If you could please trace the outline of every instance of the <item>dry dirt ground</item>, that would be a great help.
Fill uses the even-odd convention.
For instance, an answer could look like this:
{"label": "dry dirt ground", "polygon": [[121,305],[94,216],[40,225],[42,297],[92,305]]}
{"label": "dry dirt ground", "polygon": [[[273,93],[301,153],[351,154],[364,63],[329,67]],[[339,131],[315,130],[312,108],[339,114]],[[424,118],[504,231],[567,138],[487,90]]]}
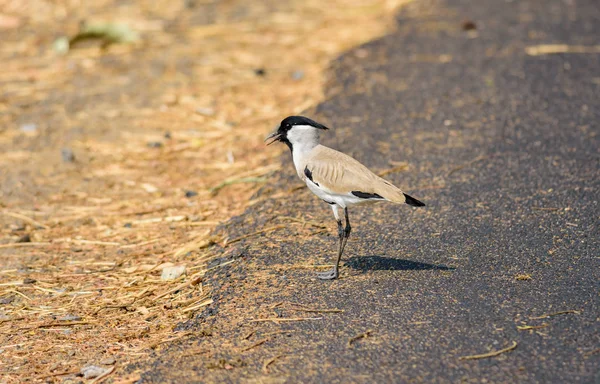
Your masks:
{"label": "dry dirt ground", "polygon": [[566,1],[424,0],[411,3],[399,11],[397,32],[349,52],[335,62],[324,100],[311,116],[333,128],[325,143],[351,154],[428,204],[424,209],[385,205],[350,210],[354,223],[339,281],[317,281],[314,272],[330,264],[335,253],[336,229],[329,207],[300,186],[287,153],[282,156],[283,169],[256,195],[263,200],[216,232],[241,240],[212,263],[206,282],[215,288],[214,303],[177,329],[193,334],[158,350],[143,364],[127,367],[132,372],[139,370],[145,382],[366,383],[383,382],[412,383],[600,383],[600,194],[600,125],[600,49],[598,45],[600,10],[594,0]]}
{"label": "dry dirt ground", "polygon": [[[190,332],[175,332],[173,328],[213,303],[212,293],[203,280],[209,262],[216,254],[228,253],[239,240],[212,233],[215,227],[261,199],[250,199],[256,191],[279,166],[280,149],[264,150],[262,139],[283,116],[302,112],[321,101],[325,69],[341,52],[390,31],[395,11],[404,1],[336,0],[323,7],[321,1],[94,1],[0,0],[0,255],[0,379],[1,383],[77,380],[82,367],[98,364],[105,375],[101,380],[137,380],[139,373],[126,373],[125,367],[145,359],[171,341],[190,336]],[[161,270],[176,265],[186,266],[186,273],[173,281],[161,280]]]}

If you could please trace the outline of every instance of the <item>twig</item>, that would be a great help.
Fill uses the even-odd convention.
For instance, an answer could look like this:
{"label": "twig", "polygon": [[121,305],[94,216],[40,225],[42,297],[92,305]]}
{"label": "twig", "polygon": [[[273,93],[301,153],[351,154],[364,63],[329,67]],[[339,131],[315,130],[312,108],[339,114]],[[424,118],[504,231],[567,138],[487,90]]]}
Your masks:
{"label": "twig", "polygon": [[161,340],[155,341],[147,345],[144,349],[153,349],[157,347],[158,345],[162,344],[167,343],[181,339],[185,337],[193,334],[193,332],[185,332],[182,334],[174,337]]}
{"label": "twig", "polygon": [[551,207],[532,207],[532,210],[545,211],[555,211],[559,210],[559,208]]}
{"label": "twig", "polygon": [[494,351],[482,354],[472,355],[459,357],[459,360],[470,360],[488,358],[497,356],[503,353],[508,352],[515,349],[517,347],[518,343],[514,340],[512,345],[506,348],[496,351]]}
{"label": "twig", "polygon": [[478,162],[488,158],[491,157],[488,155],[481,155],[483,156],[479,156],[472,160],[464,164],[457,166],[453,168],[448,172],[447,176],[451,176],[452,174],[456,172],[472,165]]}
{"label": "twig", "polygon": [[410,167],[407,163],[404,163],[381,171],[377,174],[379,177],[383,177],[389,174],[394,173],[395,173],[406,170]]}
{"label": "twig", "polygon": [[156,301],[168,295],[178,291],[187,287],[191,285],[197,285],[201,280],[205,273],[201,272],[194,275],[190,278],[190,280],[175,287],[157,296],[152,301]]}
{"label": "twig", "polygon": [[295,307],[290,309],[293,310],[305,312],[318,313],[337,313],[344,312],[344,310],[340,309],[307,309]]}
{"label": "twig", "polygon": [[109,246],[119,246],[122,244],[115,242],[109,242],[90,240],[78,239],[74,239],[69,242],[72,242],[78,244],[100,245]]}
{"label": "twig", "polygon": [[349,339],[348,343],[348,347],[351,347],[352,343],[360,339],[365,338],[371,335],[372,331],[373,330],[368,330],[365,332],[360,334],[353,337]]}
{"label": "twig", "polygon": [[263,364],[262,371],[266,374],[270,373],[269,372],[268,367],[278,359],[282,357],[284,355],[278,355],[266,360]]}
{"label": "twig", "polygon": [[141,379],[141,375],[139,373],[135,372],[134,373],[118,381],[115,381],[114,384],[132,384],[139,381]]}
{"label": "twig", "polygon": [[242,339],[247,340],[253,335],[255,334],[256,330],[251,330],[251,331],[246,334],[246,335],[242,337]]}
{"label": "twig", "polygon": [[572,314],[570,313],[576,314],[580,314],[581,312],[577,310],[565,310],[563,311],[556,312],[554,313],[546,314],[536,317],[532,317],[529,319],[535,320],[542,319],[546,318],[563,314]]}
{"label": "twig", "polygon": [[225,266],[230,264],[236,261],[235,259],[233,260],[232,260],[216,265],[205,270],[206,271],[204,272],[209,271]]}
{"label": "twig", "polygon": [[53,327],[68,326],[81,325],[92,324],[92,322],[86,321],[74,321],[72,322],[60,322],[56,323],[42,324],[30,327],[22,328],[23,330],[28,329],[47,328]]}
{"label": "twig", "polygon": [[584,356],[590,356],[595,354],[600,353],[600,348],[597,348],[597,349],[584,353]]}
{"label": "twig", "polygon": [[297,218],[290,216],[279,216],[280,219],[284,219],[304,224],[306,224],[319,228],[327,228],[327,226],[313,221],[308,221],[303,219]]}
{"label": "twig", "polygon": [[76,374],[80,372],[80,370],[73,370],[69,371],[57,373],[54,373],[38,377],[38,379],[42,380],[48,378],[54,377],[67,375],[72,374]]}
{"label": "twig", "polygon": [[228,241],[227,240],[225,245],[229,245],[242,240],[249,237],[260,234],[276,230],[278,229],[287,227],[287,225],[280,224],[282,225],[277,225],[270,227],[257,231],[232,239]]}
{"label": "twig", "polygon": [[25,317],[23,316],[21,317],[12,318],[6,319],[2,319],[0,320],[0,324],[1,324],[13,321],[17,321],[25,319]]}
{"label": "twig", "polygon": [[174,257],[178,257],[186,254],[190,252],[202,249],[209,247],[215,243],[213,238],[206,236],[211,232],[208,229],[200,238],[193,241],[187,244],[181,248],[174,252]]}
{"label": "twig", "polygon": [[49,242],[26,242],[24,243],[16,243],[0,244],[0,249],[3,248],[26,247],[43,246],[49,245],[53,244]]}
{"label": "twig", "polygon": [[263,344],[270,340],[269,338],[265,338],[249,346],[242,349],[242,352],[244,352],[254,348]]}
{"label": "twig", "polygon": [[202,350],[191,351],[184,353],[186,354],[181,355],[181,357],[189,357],[211,352],[209,349],[200,349]]}
{"label": "twig", "polygon": [[600,45],[590,46],[577,45],[557,44],[542,44],[540,45],[529,46],[525,47],[525,51],[528,55],[533,56],[553,54],[568,53],[600,53]]}
{"label": "twig", "polygon": [[24,294],[20,292],[15,289],[11,289],[4,292],[11,292],[19,295],[25,298],[25,299],[29,301],[33,300]]}
{"label": "twig", "polygon": [[35,220],[23,215],[17,213],[9,212],[2,212],[4,215],[19,219],[35,226],[41,228],[46,229],[49,227]]}
{"label": "twig", "polygon": [[246,177],[242,178],[225,180],[216,186],[210,189],[211,196],[216,196],[221,189],[227,186],[240,183],[261,183],[267,180],[265,177]]}
{"label": "twig", "polygon": [[527,325],[523,325],[521,326],[517,325],[517,329],[520,330],[531,330],[544,328],[548,326],[548,324],[547,323],[543,323],[545,324],[535,326]]}
{"label": "twig", "polygon": [[183,313],[196,310],[196,309],[209,305],[213,303],[213,299],[209,299],[197,305],[185,308],[180,311]]}
{"label": "twig", "polygon": [[316,320],[320,320],[324,318],[320,317],[317,317],[319,318],[273,318],[257,319],[249,320],[249,322],[263,322],[272,321],[277,323],[278,322],[288,322],[299,321]]}
{"label": "twig", "polygon": [[279,330],[281,331],[277,331],[266,333],[264,333],[263,336],[268,337],[266,336],[271,336],[280,334],[293,333],[297,331],[298,330]]}

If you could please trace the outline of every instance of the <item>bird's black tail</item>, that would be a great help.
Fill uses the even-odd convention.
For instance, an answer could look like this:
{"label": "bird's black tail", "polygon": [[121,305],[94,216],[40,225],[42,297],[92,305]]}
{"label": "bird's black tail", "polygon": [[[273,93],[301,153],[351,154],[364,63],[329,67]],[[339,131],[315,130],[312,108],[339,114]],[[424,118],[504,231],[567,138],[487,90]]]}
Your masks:
{"label": "bird's black tail", "polygon": [[424,203],[420,201],[405,193],[403,193],[405,198],[405,203],[411,206],[420,207],[425,205]]}

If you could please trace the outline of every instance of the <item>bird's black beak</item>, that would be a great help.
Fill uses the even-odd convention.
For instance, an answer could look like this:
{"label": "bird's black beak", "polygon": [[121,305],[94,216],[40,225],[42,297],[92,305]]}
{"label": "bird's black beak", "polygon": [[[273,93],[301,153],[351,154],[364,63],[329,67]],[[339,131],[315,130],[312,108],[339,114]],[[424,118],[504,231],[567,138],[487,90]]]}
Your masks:
{"label": "bird's black beak", "polygon": [[265,139],[264,141],[266,142],[271,139],[273,140],[269,142],[268,141],[267,146],[277,141],[279,141],[281,134],[276,130],[268,135]]}

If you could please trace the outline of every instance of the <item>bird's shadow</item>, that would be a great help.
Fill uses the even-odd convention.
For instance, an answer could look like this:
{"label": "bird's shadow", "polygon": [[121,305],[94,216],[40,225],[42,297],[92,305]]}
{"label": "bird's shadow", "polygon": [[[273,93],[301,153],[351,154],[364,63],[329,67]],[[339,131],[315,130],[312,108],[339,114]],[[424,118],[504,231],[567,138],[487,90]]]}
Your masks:
{"label": "bird's shadow", "polygon": [[345,265],[353,269],[364,271],[373,270],[454,270],[454,268],[443,265],[438,265],[407,260],[392,258],[381,256],[355,256],[350,258],[346,261]]}

